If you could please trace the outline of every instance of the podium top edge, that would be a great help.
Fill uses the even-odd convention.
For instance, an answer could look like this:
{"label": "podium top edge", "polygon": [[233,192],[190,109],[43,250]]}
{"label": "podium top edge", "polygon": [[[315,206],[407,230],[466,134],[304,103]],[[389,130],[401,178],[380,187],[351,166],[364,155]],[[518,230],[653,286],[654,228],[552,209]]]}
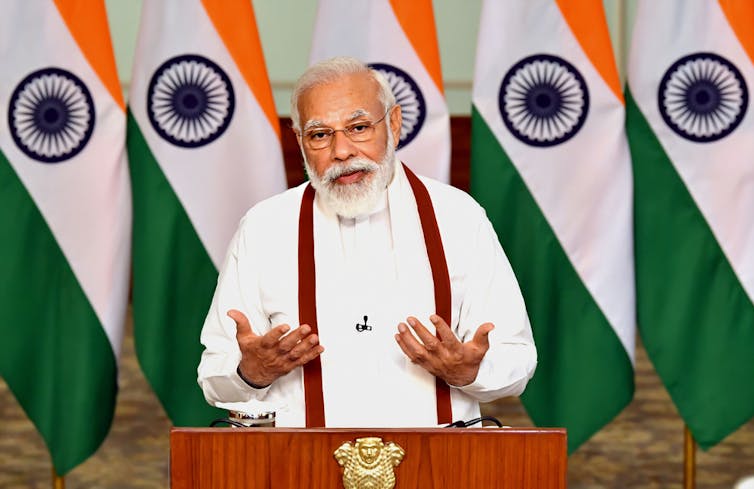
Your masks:
{"label": "podium top edge", "polygon": [[430,428],[424,427],[418,428],[311,428],[276,427],[270,428],[255,427],[243,428],[232,428],[224,427],[220,428],[198,427],[171,427],[170,434],[187,433],[217,433],[221,432],[236,433],[243,431],[251,431],[257,433],[328,433],[335,434],[342,433],[385,434],[408,433],[422,433],[426,434],[437,433],[449,434],[480,433],[541,434],[561,435],[566,436],[566,428],[516,427],[506,427],[500,428],[496,427],[482,428],[448,428],[440,427]]}

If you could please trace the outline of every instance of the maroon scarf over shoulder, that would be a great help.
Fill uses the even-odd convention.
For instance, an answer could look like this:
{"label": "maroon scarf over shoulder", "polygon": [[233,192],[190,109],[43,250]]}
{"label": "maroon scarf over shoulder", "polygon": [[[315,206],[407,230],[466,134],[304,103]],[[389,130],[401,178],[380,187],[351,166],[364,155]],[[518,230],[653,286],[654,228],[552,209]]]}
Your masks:
{"label": "maroon scarf over shoulder", "polygon": [[[418,178],[407,166],[403,166],[416,201],[433,278],[436,313],[444,319],[447,324],[451,324],[451,293],[450,280],[442,242],[433,206],[428,191]],[[299,324],[308,324],[314,334],[318,334],[316,302],[316,280],[314,250],[313,223],[314,189],[309,184],[305,189],[301,204],[299,222],[298,267]],[[304,383],[307,427],[325,427],[324,404],[322,390],[322,374],[320,357],[318,357],[304,365]],[[452,423],[452,416],[449,386],[440,378],[436,378],[437,419],[439,424]]]}

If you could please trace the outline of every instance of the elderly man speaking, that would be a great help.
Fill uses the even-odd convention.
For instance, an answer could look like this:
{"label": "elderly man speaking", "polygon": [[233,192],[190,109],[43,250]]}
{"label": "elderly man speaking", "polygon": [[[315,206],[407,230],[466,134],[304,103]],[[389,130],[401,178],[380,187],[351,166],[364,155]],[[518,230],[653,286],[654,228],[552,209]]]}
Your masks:
{"label": "elderly man speaking", "polygon": [[245,403],[252,410],[275,410],[277,426],[310,427],[405,427],[432,426],[480,416],[479,402],[522,393],[536,366],[536,352],[524,303],[514,275],[483,209],[464,192],[432,180],[416,176],[394,156],[401,129],[401,110],[385,79],[360,61],[342,56],[311,66],[295,84],[290,111],[310,181],[258,204],[246,213],[231,244],[201,336],[204,349],[197,378],[209,404]]}

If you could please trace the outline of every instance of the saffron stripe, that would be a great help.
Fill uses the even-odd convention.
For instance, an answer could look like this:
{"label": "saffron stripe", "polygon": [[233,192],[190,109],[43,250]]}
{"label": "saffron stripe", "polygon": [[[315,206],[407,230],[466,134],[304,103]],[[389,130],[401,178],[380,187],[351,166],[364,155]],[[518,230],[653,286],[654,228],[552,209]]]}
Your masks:
{"label": "saffron stripe", "polygon": [[104,0],[53,0],[60,15],[83,54],[119,107],[125,111],[125,102],[122,94],[120,82],[118,78]]}
{"label": "saffron stripe", "polygon": [[625,105],[617,68],[611,46],[611,42],[603,4],[601,0],[557,0],[556,3],[573,34],[598,73],[609,87],[618,100]]}
{"label": "saffron stripe", "polygon": [[225,0],[201,0],[207,15],[215,27],[219,35],[254,96],[264,112],[271,126],[279,138],[281,137],[279,123],[270,85],[253,6],[251,2],[242,0],[229,1]]}

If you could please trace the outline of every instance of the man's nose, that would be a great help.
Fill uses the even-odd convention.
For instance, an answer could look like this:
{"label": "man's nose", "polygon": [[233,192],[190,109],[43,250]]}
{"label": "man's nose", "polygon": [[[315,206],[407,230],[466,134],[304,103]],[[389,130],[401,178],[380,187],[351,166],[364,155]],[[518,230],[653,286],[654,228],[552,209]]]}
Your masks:
{"label": "man's nose", "polygon": [[357,153],[357,149],[353,142],[346,135],[344,131],[338,130],[333,133],[332,150],[334,158],[340,160],[346,160],[356,155]]}

